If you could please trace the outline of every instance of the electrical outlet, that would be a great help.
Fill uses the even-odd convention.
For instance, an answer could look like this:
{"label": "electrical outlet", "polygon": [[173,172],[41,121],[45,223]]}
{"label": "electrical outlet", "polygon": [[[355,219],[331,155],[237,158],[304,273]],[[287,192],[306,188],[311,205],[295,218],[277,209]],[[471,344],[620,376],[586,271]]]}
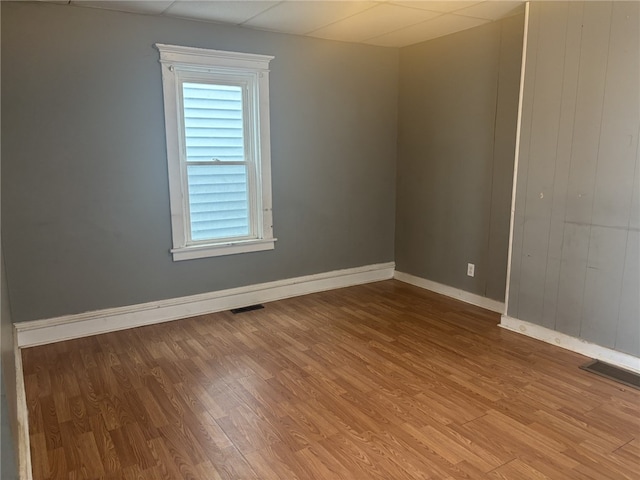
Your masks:
{"label": "electrical outlet", "polygon": [[471,277],[474,277],[475,271],[475,265],[471,263],[468,263],[467,270],[467,275]]}

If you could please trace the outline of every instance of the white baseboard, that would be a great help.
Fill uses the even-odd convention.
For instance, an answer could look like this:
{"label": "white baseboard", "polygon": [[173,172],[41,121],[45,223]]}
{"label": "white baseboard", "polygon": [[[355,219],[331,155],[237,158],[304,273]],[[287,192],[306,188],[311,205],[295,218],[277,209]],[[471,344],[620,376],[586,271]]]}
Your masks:
{"label": "white baseboard", "polygon": [[395,264],[390,262],[305,276],[190,296],[152,302],[39,320],[16,323],[15,326],[18,346],[23,348],[147,325],[216,312],[318,292],[389,279],[393,278]]}
{"label": "white baseboard", "polygon": [[474,294],[446,285],[442,284],[406,273],[395,271],[394,278],[405,283],[408,283],[452,298],[502,314],[504,312],[505,304],[501,302],[478,295]]}
{"label": "white baseboard", "polygon": [[608,348],[600,346],[572,336],[541,326],[504,315],[502,315],[500,326],[505,329],[531,337],[583,355],[598,360],[629,370],[640,373],[640,358]]}

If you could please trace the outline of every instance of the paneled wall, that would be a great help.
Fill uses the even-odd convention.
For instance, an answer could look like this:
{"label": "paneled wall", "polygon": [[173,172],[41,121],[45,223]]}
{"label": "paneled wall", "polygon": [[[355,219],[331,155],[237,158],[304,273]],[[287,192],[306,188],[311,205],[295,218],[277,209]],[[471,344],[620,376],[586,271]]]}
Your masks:
{"label": "paneled wall", "polygon": [[518,171],[508,315],[633,355],[640,355],[640,236],[639,163],[638,140],[640,132],[640,43],[639,32],[640,4],[636,2],[532,2],[530,14]]}

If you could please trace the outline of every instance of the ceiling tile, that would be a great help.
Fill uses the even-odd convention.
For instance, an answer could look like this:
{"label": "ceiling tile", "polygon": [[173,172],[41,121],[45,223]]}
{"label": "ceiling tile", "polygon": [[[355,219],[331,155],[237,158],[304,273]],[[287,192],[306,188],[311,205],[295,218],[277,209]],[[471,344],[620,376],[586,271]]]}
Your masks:
{"label": "ceiling tile", "polygon": [[[469,28],[516,13],[522,9],[523,1],[508,0],[494,1],[478,0],[474,1],[460,0],[438,1],[416,0],[207,0],[71,0],[74,5],[149,14],[156,14],[239,25],[292,34],[305,34],[314,37],[384,46],[399,47],[410,45]],[[53,3],[66,3],[66,0],[47,0]]]}
{"label": "ceiling tile", "polygon": [[175,2],[165,11],[165,15],[235,24],[240,24],[245,22],[255,16],[279,3],[278,1],[184,1],[180,0]]}
{"label": "ceiling tile", "polygon": [[245,25],[264,29],[296,34],[304,34],[363,11],[377,4],[372,1],[285,1],[249,20]]}
{"label": "ceiling tile", "polygon": [[434,17],[440,14],[434,12],[383,3],[350,17],[309,33],[311,36],[329,39],[358,42],[385,33],[394,31],[423,21]]}
{"label": "ceiling tile", "polygon": [[174,1],[106,1],[108,0],[100,1],[85,0],[81,1],[71,0],[72,5],[122,11],[128,12],[150,14],[159,14],[166,10]]}
{"label": "ceiling tile", "polygon": [[396,47],[401,47],[410,45],[453,33],[478,26],[485,23],[489,23],[489,20],[462,16],[451,14],[444,14],[434,19],[411,26],[407,28],[366,40],[364,43],[381,46]]}
{"label": "ceiling tile", "polygon": [[496,20],[514,13],[516,13],[521,10],[524,11],[524,2],[516,1],[486,1],[467,8],[460,9],[455,12],[456,15],[462,15],[492,20]]}
{"label": "ceiling tile", "polygon": [[480,3],[480,0],[472,1],[459,0],[439,1],[410,0],[398,1],[393,0],[389,3],[406,6],[438,12],[447,13]]}

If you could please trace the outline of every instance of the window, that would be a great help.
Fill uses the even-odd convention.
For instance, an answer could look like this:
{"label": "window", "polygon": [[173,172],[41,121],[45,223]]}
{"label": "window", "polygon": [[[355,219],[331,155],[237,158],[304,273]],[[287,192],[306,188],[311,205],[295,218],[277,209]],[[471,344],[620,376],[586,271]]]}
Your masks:
{"label": "window", "polygon": [[173,246],[171,250],[174,261],[274,249],[271,202],[268,70],[271,56],[257,55],[160,44],[155,44],[159,51],[162,68]]}

